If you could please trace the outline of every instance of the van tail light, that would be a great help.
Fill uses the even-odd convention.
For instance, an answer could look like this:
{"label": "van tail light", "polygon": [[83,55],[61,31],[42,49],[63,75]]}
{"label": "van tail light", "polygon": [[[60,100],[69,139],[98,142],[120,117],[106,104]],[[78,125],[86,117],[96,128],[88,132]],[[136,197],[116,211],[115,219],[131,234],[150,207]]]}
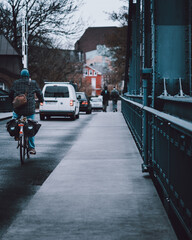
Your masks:
{"label": "van tail light", "polygon": [[87,101],[83,101],[82,104],[83,105],[88,105],[88,102]]}
{"label": "van tail light", "polygon": [[70,106],[73,106],[74,104],[73,100],[70,100]]}

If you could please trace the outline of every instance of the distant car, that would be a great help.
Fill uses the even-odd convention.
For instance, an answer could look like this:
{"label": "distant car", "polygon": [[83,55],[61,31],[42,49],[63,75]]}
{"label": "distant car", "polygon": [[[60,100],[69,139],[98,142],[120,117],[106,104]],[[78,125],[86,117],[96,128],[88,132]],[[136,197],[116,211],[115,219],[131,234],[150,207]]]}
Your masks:
{"label": "distant car", "polygon": [[103,104],[102,97],[91,97],[90,101],[92,108],[92,109],[99,110],[103,110]]}
{"label": "distant car", "polygon": [[73,120],[79,118],[79,101],[77,100],[76,93],[74,88],[70,83],[64,82],[58,82],[60,83],[54,82],[47,82],[44,87],[42,91],[44,96],[44,104],[39,106],[40,120],[44,120],[46,118],[44,117],[49,118],[52,116],[68,116]]}
{"label": "distant car", "polygon": [[82,112],[86,112],[86,114],[91,114],[92,110],[92,109],[89,98],[87,96],[85,93],[86,92],[76,92],[77,98],[79,100],[80,104],[80,111]]}

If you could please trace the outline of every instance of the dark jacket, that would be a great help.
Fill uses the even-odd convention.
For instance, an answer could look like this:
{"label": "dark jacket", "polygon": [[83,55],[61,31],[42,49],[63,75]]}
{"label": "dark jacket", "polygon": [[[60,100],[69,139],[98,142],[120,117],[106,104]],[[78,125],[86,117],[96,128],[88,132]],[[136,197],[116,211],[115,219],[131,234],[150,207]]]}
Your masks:
{"label": "dark jacket", "polygon": [[15,80],[9,92],[9,96],[13,102],[13,99],[17,96],[21,94],[25,94],[27,90],[27,104],[23,106],[24,107],[18,109],[14,109],[15,112],[19,115],[29,116],[35,113],[35,93],[38,98],[40,102],[42,102],[44,101],[42,92],[41,91],[36,81],[32,79],[29,86],[29,82],[28,78],[20,78],[22,79]]}
{"label": "dark jacket", "polygon": [[103,104],[107,103],[108,105],[108,101],[110,98],[110,94],[108,90],[103,90],[101,93],[101,94],[103,97]]}
{"label": "dark jacket", "polygon": [[111,92],[111,98],[113,101],[117,101],[119,97],[119,92],[114,88]]}

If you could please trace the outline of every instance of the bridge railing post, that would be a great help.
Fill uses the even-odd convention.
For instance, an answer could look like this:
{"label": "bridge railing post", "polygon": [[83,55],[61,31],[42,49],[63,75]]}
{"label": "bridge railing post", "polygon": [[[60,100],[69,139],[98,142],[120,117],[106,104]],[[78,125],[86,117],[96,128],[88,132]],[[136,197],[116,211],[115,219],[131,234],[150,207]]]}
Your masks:
{"label": "bridge railing post", "polygon": [[[142,172],[148,172],[149,167],[148,154],[148,114],[143,108],[142,125],[142,145],[143,149],[142,153],[144,162],[142,165]],[[152,74],[152,69],[150,68],[144,68],[142,71],[143,83],[142,81],[143,93],[143,106],[148,106],[148,82],[150,78],[151,72]]]}
{"label": "bridge railing post", "polygon": [[[148,128],[147,123],[148,125],[147,117],[147,113],[144,109],[143,111],[142,128],[143,131],[142,136],[143,134],[142,139],[143,151],[142,153],[144,161],[144,163],[142,165],[142,172],[148,172]],[[146,106],[147,106],[148,102],[147,89],[147,79],[143,79],[143,105]]]}

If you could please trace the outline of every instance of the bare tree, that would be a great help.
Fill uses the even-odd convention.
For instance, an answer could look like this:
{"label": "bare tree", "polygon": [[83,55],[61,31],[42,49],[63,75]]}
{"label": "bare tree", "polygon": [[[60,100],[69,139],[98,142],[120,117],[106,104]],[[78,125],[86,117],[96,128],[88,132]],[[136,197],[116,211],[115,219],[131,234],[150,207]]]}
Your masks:
{"label": "bare tree", "polygon": [[80,24],[80,19],[75,20],[73,16],[78,9],[79,6],[81,6],[83,0],[23,0],[7,0],[0,4],[0,33],[3,33],[13,44],[16,49],[21,49],[21,33],[22,17],[26,10],[27,15],[29,38],[29,45],[39,45],[49,46],[55,44],[51,40],[51,36],[55,34],[56,35],[64,36],[66,37],[71,35],[78,34],[82,31],[82,24]]}
{"label": "bare tree", "polygon": [[5,36],[12,44],[17,51],[21,54],[22,22],[22,18],[26,13],[28,25],[29,70],[32,77],[36,79],[42,87],[45,80],[50,81],[65,81],[71,78],[75,79],[77,74],[77,65],[79,64],[77,58],[73,61],[67,54],[67,51],[63,51],[55,48],[59,44],[55,40],[55,35],[57,38],[70,37],[78,34],[84,29],[80,19],[72,18],[84,0],[8,0],[4,0],[0,5],[0,33],[5,35]]}
{"label": "bare tree", "polygon": [[79,91],[82,91],[86,93],[88,95],[86,96],[91,96],[92,95],[92,91],[93,89],[91,84],[90,81],[84,78],[83,80],[82,78],[82,83],[80,87],[79,86]]}
{"label": "bare tree", "polygon": [[121,81],[124,77],[125,69],[126,58],[127,36],[128,16],[128,4],[129,0],[123,0],[121,1],[127,4],[122,6],[118,13],[117,12],[113,12],[109,14],[110,18],[114,21],[118,21],[120,23],[121,27],[120,27],[111,35],[106,37],[106,45],[109,49],[110,54],[112,58],[112,63],[114,71],[111,77],[111,82],[112,84],[116,84]]}
{"label": "bare tree", "polygon": [[64,50],[51,48],[39,47],[35,46],[31,48],[31,52],[30,56],[29,67],[31,76],[36,79],[39,83],[41,87],[44,85],[44,81],[58,82],[63,81],[73,81],[73,82],[78,84],[79,79],[82,75],[83,63],[80,58],[79,53],[80,52],[69,50]]}

